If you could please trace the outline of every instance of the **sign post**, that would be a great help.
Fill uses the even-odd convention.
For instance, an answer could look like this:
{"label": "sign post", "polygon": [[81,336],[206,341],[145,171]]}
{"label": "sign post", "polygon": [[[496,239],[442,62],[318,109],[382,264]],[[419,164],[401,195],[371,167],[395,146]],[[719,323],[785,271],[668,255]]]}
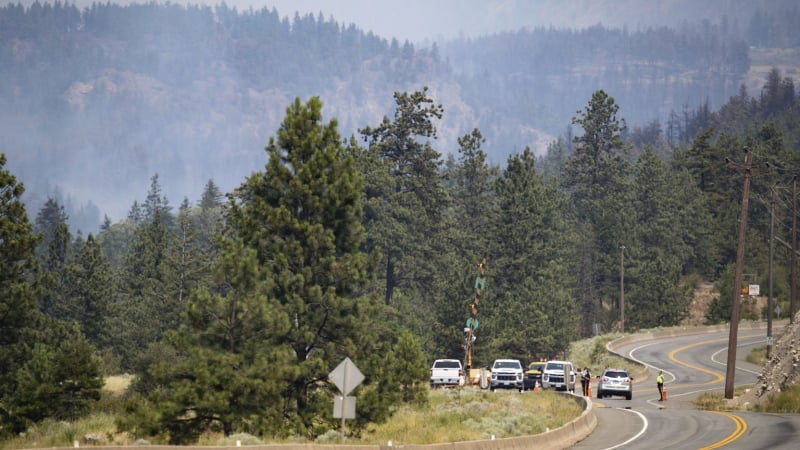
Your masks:
{"label": "sign post", "polygon": [[348,397],[347,395],[364,380],[364,376],[350,359],[347,356],[334,370],[329,373],[329,378],[339,389],[343,396],[335,398],[333,416],[335,418],[341,417],[341,431],[342,441],[344,441],[345,435],[345,422],[346,418],[355,419],[355,397]]}

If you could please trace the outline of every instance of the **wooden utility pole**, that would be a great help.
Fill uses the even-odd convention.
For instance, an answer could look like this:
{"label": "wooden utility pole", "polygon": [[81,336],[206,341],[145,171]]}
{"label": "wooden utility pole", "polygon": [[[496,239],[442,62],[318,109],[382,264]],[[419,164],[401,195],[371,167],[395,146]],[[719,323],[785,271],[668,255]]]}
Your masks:
{"label": "wooden utility pole", "polygon": [[796,275],[797,233],[797,177],[793,176],[792,199],[792,218],[792,252],[790,260],[791,267],[790,294],[790,313],[789,318],[790,324],[794,322],[794,316],[796,312],[796,297],[797,293],[796,286]]}
{"label": "wooden utility pole", "polygon": [[625,247],[624,245],[620,247],[620,312],[621,332],[624,333],[625,325],[625,314],[624,291],[624,253]]}
{"label": "wooden utility pole", "polygon": [[732,288],[733,294],[732,298],[726,371],[725,391],[724,395],[726,399],[733,399],[736,356],[736,346],[738,339],[739,309],[739,299],[741,287],[746,226],[748,215],[748,206],[750,182],[752,173],[752,154],[748,148],[744,147],[745,161],[744,166],[733,163],[726,158],[726,167],[742,171],[744,175],[744,180],[742,206],[739,224],[739,230],[735,271],[735,279]]}
{"label": "wooden utility pole", "polygon": [[769,251],[769,263],[768,286],[767,313],[767,336],[766,357],[768,361],[771,357],[772,341],[772,327],[773,313],[772,309],[773,291],[773,269],[774,247],[774,218],[775,196],[775,192],[773,187],[770,209],[770,228]]}

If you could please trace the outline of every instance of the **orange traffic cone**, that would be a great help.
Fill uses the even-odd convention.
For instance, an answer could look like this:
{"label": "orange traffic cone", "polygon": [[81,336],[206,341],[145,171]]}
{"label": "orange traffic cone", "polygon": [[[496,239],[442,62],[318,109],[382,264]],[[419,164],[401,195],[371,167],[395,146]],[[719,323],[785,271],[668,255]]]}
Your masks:
{"label": "orange traffic cone", "polygon": [[666,401],[667,400],[667,396],[666,391],[665,389],[662,389],[662,401]]}
{"label": "orange traffic cone", "polygon": [[535,382],[534,390],[533,391],[534,393],[539,392],[539,383],[537,382]]}
{"label": "orange traffic cone", "polygon": [[588,395],[586,396],[591,397],[592,397],[592,393],[591,386],[588,386],[587,389],[587,393]]}

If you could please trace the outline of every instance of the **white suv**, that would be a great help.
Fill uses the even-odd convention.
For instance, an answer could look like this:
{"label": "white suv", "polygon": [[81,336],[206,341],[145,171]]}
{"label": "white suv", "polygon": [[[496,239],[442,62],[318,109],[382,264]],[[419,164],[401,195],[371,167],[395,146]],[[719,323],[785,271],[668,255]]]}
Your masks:
{"label": "white suv", "polygon": [[626,400],[631,400],[632,396],[632,379],[625,369],[611,369],[607,368],[599,378],[597,388],[597,399],[609,396],[616,395],[625,396]]}
{"label": "white suv", "polygon": [[541,380],[543,388],[554,388],[558,390],[564,390],[574,392],[575,388],[576,377],[572,363],[568,361],[548,361],[545,366],[543,371]]}
{"label": "white suv", "polygon": [[491,369],[491,376],[490,387],[493,392],[497,387],[507,388],[513,388],[523,391],[523,367],[520,361],[515,359],[496,359]]}

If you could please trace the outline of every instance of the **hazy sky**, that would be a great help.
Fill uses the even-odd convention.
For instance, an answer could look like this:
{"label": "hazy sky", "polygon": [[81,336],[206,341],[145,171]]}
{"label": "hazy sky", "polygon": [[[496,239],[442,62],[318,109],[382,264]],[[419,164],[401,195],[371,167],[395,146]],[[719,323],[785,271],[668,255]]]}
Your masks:
{"label": "hazy sky", "polygon": [[[626,27],[633,29],[655,25],[673,26],[684,20],[694,22],[704,19],[717,23],[723,15],[734,16],[739,12],[777,3],[790,4],[798,0],[394,0],[224,0],[226,4],[240,10],[268,8],[277,10],[280,16],[292,18],[298,11],[301,15],[322,13],[326,20],[331,18],[343,25],[355,24],[359,28],[387,39],[409,40],[414,44],[421,44],[464,36],[470,37],[539,26],[578,29],[600,24],[611,27]],[[115,4],[148,3],[154,0],[59,0],[77,6],[82,9],[96,2],[104,3],[108,1]],[[223,0],[170,0],[170,3],[218,6]],[[36,0],[0,0],[0,4],[19,3],[28,6]],[[52,3],[56,0],[37,0],[42,3]]]}
{"label": "hazy sky", "polygon": [[[332,18],[342,24],[348,25],[352,23],[362,30],[390,39],[394,37],[401,41],[408,40],[415,44],[455,37],[485,35],[493,32],[520,28],[524,26],[549,25],[562,26],[568,23],[578,27],[592,25],[600,21],[598,12],[607,12],[609,0],[598,2],[599,11],[586,11],[585,4],[596,0],[369,0],[224,0],[228,6],[234,6],[239,10],[268,8],[277,10],[280,16],[292,18],[297,11],[302,15],[309,13],[316,15],[321,12],[326,19]],[[104,3],[108,1],[116,4],[147,3],[152,0],[60,0],[66,3],[73,4],[82,9],[96,2]],[[217,5],[223,0],[171,0],[171,3]],[[0,0],[0,4],[19,3],[28,6],[36,0]],[[53,3],[54,0],[38,0],[42,3]],[[669,3],[671,0],[652,0],[661,3]]]}

